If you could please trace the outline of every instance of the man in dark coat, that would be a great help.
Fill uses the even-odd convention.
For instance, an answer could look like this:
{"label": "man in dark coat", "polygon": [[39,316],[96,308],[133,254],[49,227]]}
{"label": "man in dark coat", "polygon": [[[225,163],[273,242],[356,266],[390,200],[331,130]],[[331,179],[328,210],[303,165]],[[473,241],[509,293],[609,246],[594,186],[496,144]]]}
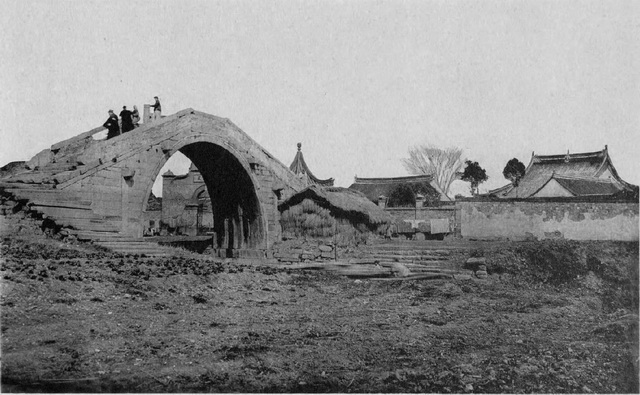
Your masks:
{"label": "man in dark coat", "polygon": [[150,106],[154,109],[154,111],[152,116],[152,120],[156,121],[161,119],[161,105],[158,97],[156,96],[154,96],[155,103]]}
{"label": "man in dark coat", "polygon": [[123,134],[134,129],[134,126],[132,118],[132,112],[128,110],[127,110],[126,106],[123,106],[123,110],[120,112],[120,116],[122,124],[122,132]]}
{"label": "man in dark coat", "polygon": [[105,123],[104,122],[103,126],[108,129],[107,140],[115,137],[119,135],[120,135],[120,130],[117,117],[114,113],[112,109],[107,112],[109,113],[109,117]]}

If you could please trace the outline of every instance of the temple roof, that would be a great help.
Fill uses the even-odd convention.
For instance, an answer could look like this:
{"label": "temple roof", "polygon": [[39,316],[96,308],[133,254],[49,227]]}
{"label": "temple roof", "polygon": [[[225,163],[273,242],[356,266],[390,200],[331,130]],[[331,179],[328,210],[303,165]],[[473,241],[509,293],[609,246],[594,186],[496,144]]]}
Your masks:
{"label": "temple roof", "polygon": [[507,198],[513,198],[517,197],[524,198],[531,197],[541,190],[551,179],[555,179],[560,185],[576,196],[613,194],[621,190],[630,189],[632,185],[622,180],[618,175],[608,154],[607,146],[601,151],[583,153],[551,155],[538,155],[532,154],[531,160],[526,169],[525,174],[519,183],[517,190],[510,184],[490,191],[489,195]]}
{"label": "temple roof", "polygon": [[349,188],[362,192],[369,199],[376,202],[380,196],[388,197],[394,189],[401,185],[412,184],[427,184],[434,188],[441,196],[440,200],[450,201],[450,200],[433,181],[433,175],[416,175],[414,176],[393,177],[383,178],[364,178],[356,177],[354,182]]}
{"label": "temple roof", "polygon": [[554,180],[569,192],[575,196],[592,196],[611,195],[621,191],[610,179],[584,178],[579,178],[567,177],[554,174],[545,185],[550,181]]}
{"label": "temple roof", "polygon": [[334,186],[334,179],[332,178],[322,180],[314,176],[307,165],[304,159],[303,155],[301,151],[301,143],[297,143],[297,148],[298,150],[294,159],[289,168],[297,175],[305,178],[308,186],[314,184],[322,186]]}

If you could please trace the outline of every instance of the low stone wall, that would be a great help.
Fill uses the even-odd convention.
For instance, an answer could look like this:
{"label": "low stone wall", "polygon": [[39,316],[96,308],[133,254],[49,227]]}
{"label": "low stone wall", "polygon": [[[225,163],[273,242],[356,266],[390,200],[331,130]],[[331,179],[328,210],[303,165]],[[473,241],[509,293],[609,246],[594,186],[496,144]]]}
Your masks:
{"label": "low stone wall", "polygon": [[457,201],[456,206],[460,211],[460,229],[462,238],[485,239],[507,239],[512,240],[562,238],[577,240],[608,240],[639,241],[638,202],[601,202],[557,200],[523,201]]}
{"label": "low stone wall", "polygon": [[304,262],[331,261],[335,259],[336,255],[336,247],[331,241],[313,240],[301,240],[289,240],[279,242],[273,245],[273,250],[267,253],[280,262]]}
{"label": "low stone wall", "polygon": [[402,223],[405,220],[423,220],[427,222],[432,219],[449,219],[450,226],[452,227],[452,231],[455,231],[456,218],[455,217],[455,206],[449,205],[450,206],[411,208],[384,208],[392,217],[396,224]]}

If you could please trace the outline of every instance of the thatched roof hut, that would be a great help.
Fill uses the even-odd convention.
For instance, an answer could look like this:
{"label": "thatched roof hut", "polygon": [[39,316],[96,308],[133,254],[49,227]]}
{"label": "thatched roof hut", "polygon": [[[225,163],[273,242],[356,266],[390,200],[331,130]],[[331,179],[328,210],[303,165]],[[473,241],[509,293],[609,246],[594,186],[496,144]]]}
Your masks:
{"label": "thatched roof hut", "polygon": [[351,219],[355,222],[362,222],[373,225],[389,224],[392,220],[391,216],[385,211],[372,202],[363,194],[357,191],[346,188],[336,187],[327,187],[323,188],[313,185],[306,188],[279,204],[279,209],[281,212],[295,205],[299,204],[305,199],[311,199],[321,207],[330,211],[337,216]]}
{"label": "thatched roof hut", "polygon": [[321,187],[313,185],[306,188],[282,202],[278,207],[281,213],[281,222],[284,235],[298,237],[332,237],[337,235],[346,241],[360,240],[368,234],[383,232],[392,220],[391,215],[370,201],[361,192],[338,187]]}

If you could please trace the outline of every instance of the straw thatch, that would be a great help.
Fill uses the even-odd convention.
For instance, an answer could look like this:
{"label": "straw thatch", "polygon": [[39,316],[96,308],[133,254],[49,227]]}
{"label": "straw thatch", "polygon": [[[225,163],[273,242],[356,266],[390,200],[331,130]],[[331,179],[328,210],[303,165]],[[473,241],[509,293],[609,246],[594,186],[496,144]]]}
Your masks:
{"label": "straw thatch", "polygon": [[304,189],[283,202],[279,206],[279,210],[282,212],[295,205],[300,204],[303,200],[308,199],[312,200],[317,203],[320,207],[330,211],[334,216],[350,219],[355,223],[363,223],[367,225],[378,225],[391,223],[392,219],[388,213],[366,198],[366,196],[360,192],[346,188],[336,187],[329,187],[323,188],[313,185]]}
{"label": "straw thatch", "polygon": [[282,230],[285,236],[302,237],[337,237],[342,242],[350,243],[363,241],[370,233],[381,233],[391,221],[390,215],[371,202],[359,192],[337,187],[323,188],[316,186],[310,186],[280,204]]}

